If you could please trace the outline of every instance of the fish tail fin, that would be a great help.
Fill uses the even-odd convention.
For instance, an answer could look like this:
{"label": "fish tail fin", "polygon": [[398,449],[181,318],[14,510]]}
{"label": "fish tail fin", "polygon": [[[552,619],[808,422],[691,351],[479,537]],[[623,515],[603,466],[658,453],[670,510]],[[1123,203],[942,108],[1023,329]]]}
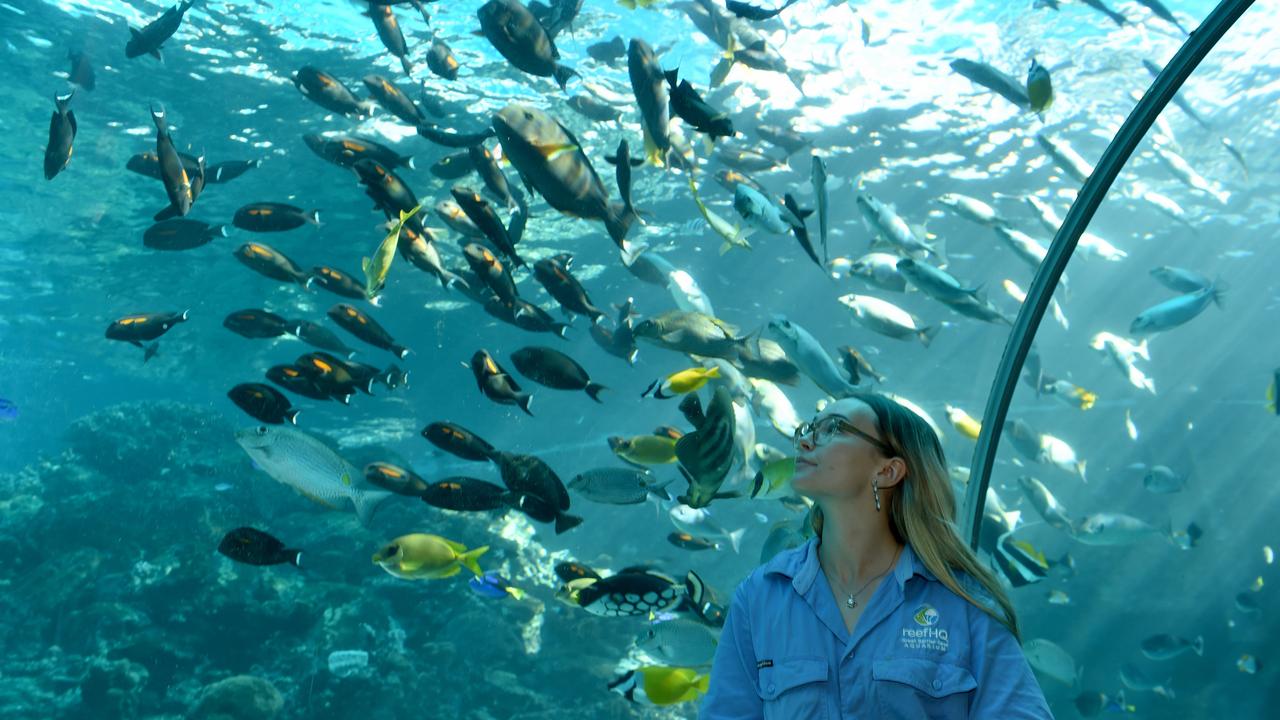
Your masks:
{"label": "fish tail fin", "polygon": [[301,410],[295,409],[291,409],[285,413],[286,419],[292,424],[297,425],[297,417]]}
{"label": "fish tail fin", "polygon": [[484,573],[476,559],[489,550],[489,546],[485,545],[468,551],[462,554],[459,558],[459,562],[478,577],[483,577]]}
{"label": "fish tail fin", "polygon": [[59,113],[65,113],[72,98],[74,96],[75,90],[73,89],[65,95],[59,95],[55,93],[55,104]]}
{"label": "fish tail fin", "polygon": [[555,522],[555,530],[556,534],[561,534],[581,524],[585,520],[581,517],[568,514],[568,513],[561,512],[556,515]]}
{"label": "fish tail fin", "polygon": [[320,214],[320,210],[312,210],[304,214],[305,220],[317,226],[321,226]]}
{"label": "fish tail fin", "polygon": [[621,248],[625,249],[625,239],[632,225],[638,217],[634,209],[626,205],[620,204],[611,204],[604,218],[606,228],[612,240]]}
{"label": "fish tail fin", "polygon": [[165,112],[163,106],[158,110],[152,105],[150,109],[151,114],[158,131],[162,132],[166,132],[167,129],[165,125]]}
{"label": "fish tail fin", "polygon": [[941,328],[941,325],[932,325],[934,326],[929,326],[919,331],[918,335],[921,341],[926,348],[928,347]]}
{"label": "fish tail fin", "polygon": [[1192,644],[1193,649],[1198,656],[1203,656],[1204,648],[1204,638],[1201,634],[1195,638]]}
{"label": "fish tail fin", "polygon": [[367,491],[353,496],[353,503],[358,517],[362,525],[367,527],[374,514],[382,502],[391,497],[393,493],[382,491]]}
{"label": "fish tail fin", "polygon": [[589,382],[585,390],[588,395],[595,401],[598,403],[602,403],[599,397],[599,392],[608,388],[600,384],[593,382]]}
{"label": "fish tail fin", "polygon": [[412,80],[413,72],[413,65],[408,56],[406,55],[400,57],[401,64],[406,76]]}
{"label": "fish tail fin", "polygon": [[301,562],[303,554],[303,551],[298,549],[286,549],[284,552],[290,556],[289,563],[299,568],[302,568]]}
{"label": "fish tail fin", "polygon": [[1220,308],[1224,308],[1222,297],[1230,288],[1229,284],[1224,281],[1220,278],[1216,278],[1210,287],[1212,302]]}
{"label": "fish tail fin", "polygon": [[409,349],[399,345],[393,345],[391,349],[394,354],[396,354],[399,359],[403,360],[410,353]]}
{"label": "fish tail fin", "polygon": [[532,395],[528,393],[524,393],[517,396],[517,403],[522,410],[531,416],[534,416],[530,409],[532,401]]}
{"label": "fish tail fin", "polygon": [[1076,469],[1081,478],[1082,482],[1087,483],[1086,470],[1087,461],[1083,460],[1076,463]]}
{"label": "fish tail fin", "polygon": [[740,553],[741,540],[746,530],[745,528],[740,528],[737,530],[733,531],[728,534],[729,541],[732,548],[735,553]]}
{"label": "fish tail fin", "polygon": [[553,71],[554,78],[562,91],[566,91],[567,82],[572,78],[579,75],[576,71],[569,67],[563,65],[557,64]]}
{"label": "fish tail fin", "polygon": [[210,228],[209,231],[210,236],[228,237],[229,233],[225,225],[215,225]]}

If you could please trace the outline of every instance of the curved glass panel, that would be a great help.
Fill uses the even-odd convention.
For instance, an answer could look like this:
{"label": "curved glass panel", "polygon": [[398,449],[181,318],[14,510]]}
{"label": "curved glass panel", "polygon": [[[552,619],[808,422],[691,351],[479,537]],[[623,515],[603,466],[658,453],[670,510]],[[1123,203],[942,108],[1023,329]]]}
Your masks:
{"label": "curved glass panel", "polygon": [[[1150,79],[1140,60],[1164,60],[1212,3],[1143,3],[833,2],[474,2],[0,0],[0,258],[0,638],[0,716],[18,718],[695,717],[736,588],[761,565],[809,543],[812,499],[795,493],[793,430],[852,389],[882,391],[926,418],[939,434],[959,501],[982,406],[1040,251],[1083,176]],[[1120,711],[1179,717],[1258,715],[1272,660],[1258,641],[1270,632],[1255,516],[1211,493],[1213,468],[1267,467],[1259,400],[1223,379],[1269,376],[1268,361],[1246,336],[1269,312],[1260,225],[1274,215],[1267,197],[1272,18],[1256,11],[1184,91],[1200,122],[1171,113],[1099,215],[1058,300],[1069,327],[1047,323],[1036,345],[1053,390],[1016,398],[1011,417],[1072,444],[1091,482],[1002,449],[992,484],[1011,514],[1035,521],[1017,477],[1035,474],[1077,520],[1108,511],[1141,517],[1172,540],[1078,549],[1061,531],[1031,522],[999,545],[1023,563],[1072,551],[1078,576],[1046,575],[1011,591],[1027,637],[1051,640],[1086,669],[1075,688],[1034,657],[1055,715],[1110,713],[1130,661],[1177,696],[1131,678]],[[897,633],[962,615],[898,602],[888,582],[847,601],[819,582],[827,621],[861,602],[863,626],[885,642],[823,666],[812,649],[756,658],[735,688],[761,715],[883,717],[883,705],[938,702],[963,714],[972,693],[1000,692],[956,636],[943,663],[905,653],[938,649],[935,641],[900,644]],[[1177,263],[1226,280],[1240,310],[1213,309],[1149,344],[1156,394],[1129,386],[1087,346],[1099,331],[1120,332],[1156,289],[1146,270]],[[895,449],[881,429],[825,423],[811,438]],[[1148,663],[1141,642],[1158,635],[1205,639],[1204,651]],[[826,501],[870,476],[841,465]],[[788,642],[800,629],[780,622],[759,628],[760,637]],[[1196,572],[1191,595],[1164,569],[1176,563]],[[835,619],[823,647],[845,641]],[[1265,502],[1264,486],[1236,484]]]}

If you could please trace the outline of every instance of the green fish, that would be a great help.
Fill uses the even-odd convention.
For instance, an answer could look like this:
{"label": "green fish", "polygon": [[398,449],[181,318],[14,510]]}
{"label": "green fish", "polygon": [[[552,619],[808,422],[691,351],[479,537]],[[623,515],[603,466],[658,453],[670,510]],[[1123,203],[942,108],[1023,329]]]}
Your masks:
{"label": "green fish", "polygon": [[399,210],[399,220],[390,225],[388,233],[374,253],[373,258],[362,258],[362,268],[366,276],[365,293],[373,305],[380,305],[380,294],[384,286],[399,243],[401,232],[407,220],[413,217],[423,207],[420,202],[410,211]]}

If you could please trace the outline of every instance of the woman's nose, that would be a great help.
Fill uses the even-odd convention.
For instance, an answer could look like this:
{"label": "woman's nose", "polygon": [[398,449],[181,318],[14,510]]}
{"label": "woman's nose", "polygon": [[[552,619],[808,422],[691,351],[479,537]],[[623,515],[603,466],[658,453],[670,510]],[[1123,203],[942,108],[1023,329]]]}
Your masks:
{"label": "woman's nose", "polygon": [[800,437],[796,444],[797,448],[802,451],[807,452],[813,451],[816,447],[811,436],[807,434]]}

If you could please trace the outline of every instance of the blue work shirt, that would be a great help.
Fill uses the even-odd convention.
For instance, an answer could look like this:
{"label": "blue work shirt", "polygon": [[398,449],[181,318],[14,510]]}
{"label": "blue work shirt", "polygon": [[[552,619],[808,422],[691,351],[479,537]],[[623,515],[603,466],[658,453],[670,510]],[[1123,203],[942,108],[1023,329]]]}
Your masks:
{"label": "blue work shirt", "polygon": [[[797,720],[851,718],[875,720],[1052,719],[1052,714],[1018,642],[1004,625],[941,583],[906,545],[891,575],[880,582],[851,633],[847,629],[818,560],[816,537],[799,548],[783,552],[756,570],[737,587],[715,655],[709,689],[700,707],[699,720],[742,720],[754,718]],[[989,598],[975,582],[963,585],[979,600]]]}

